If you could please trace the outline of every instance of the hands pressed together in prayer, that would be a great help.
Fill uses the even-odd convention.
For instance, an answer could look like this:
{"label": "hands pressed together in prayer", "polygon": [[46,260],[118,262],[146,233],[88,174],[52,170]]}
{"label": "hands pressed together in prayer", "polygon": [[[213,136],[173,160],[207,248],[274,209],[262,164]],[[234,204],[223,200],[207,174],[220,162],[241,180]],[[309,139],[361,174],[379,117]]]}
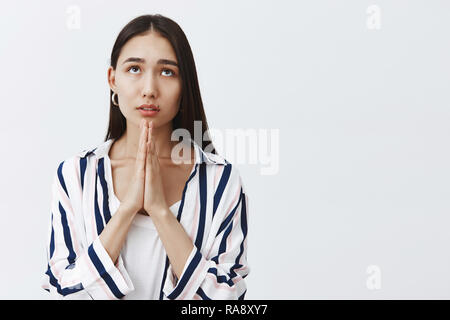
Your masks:
{"label": "hands pressed together in prayer", "polygon": [[134,174],[130,183],[128,191],[123,200],[122,205],[134,212],[145,210],[147,214],[151,216],[157,214],[165,212],[168,207],[165,197],[162,180],[160,172],[160,164],[158,159],[154,141],[152,136],[153,122],[148,123],[146,119],[142,119],[140,125],[140,136],[138,150],[134,170]]}

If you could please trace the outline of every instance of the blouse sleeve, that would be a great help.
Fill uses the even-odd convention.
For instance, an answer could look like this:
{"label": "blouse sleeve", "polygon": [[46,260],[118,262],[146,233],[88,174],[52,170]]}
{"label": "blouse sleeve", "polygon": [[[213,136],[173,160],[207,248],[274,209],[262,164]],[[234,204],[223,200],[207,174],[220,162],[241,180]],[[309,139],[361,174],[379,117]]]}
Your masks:
{"label": "blouse sleeve", "polygon": [[134,289],[133,285],[125,269],[120,256],[115,265],[98,237],[89,246],[82,240],[85,236],[75,213],[73,199],[70,198],[70,179],[77,180],[76,174],[70,166],[70,161],[63,161],[59,166],[53,180],[52,188],[51,217],[48,231],[47,246],[47,269],[42,280],[42,288],[50,292],[53,298],[60,299],[119,299]]}
{"label": "blouse sleeve", "polygon": [[171,264],[168,270],[169,279],[165,283],[163,291],[168,299],[243,300],[247,290],[245,279],[250,271],[247,260],[248,200],[238,170],[233,166],[231,170],[231,174],[213,219],[211,230],[213,238],[212,245],[207,247],[208,252],[201,252],[195,245],[190,253],[179,280],[174,277]]}

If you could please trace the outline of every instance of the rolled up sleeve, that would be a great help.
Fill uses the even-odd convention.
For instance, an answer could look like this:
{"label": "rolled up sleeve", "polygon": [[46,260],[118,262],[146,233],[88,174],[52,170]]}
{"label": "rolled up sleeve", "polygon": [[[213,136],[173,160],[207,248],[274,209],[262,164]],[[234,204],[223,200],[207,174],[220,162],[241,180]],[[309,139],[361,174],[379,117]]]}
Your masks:
{"label": "rolled up sleeve", "polygon": [[168,270],[169,276],[163,288],[167,299],[202,299],[233,300],[244,299],[247,289],[245,279],[250,271],[247,260],[248,199],[240,182],[237,189],[235,185],[233,189],[238,191],[240,195],[237,202],[230,212],[220,215],[221,219],[212,220],[217,227],[210,229],[217,231],[211,248],[207,254],[202,253],[195,245],[190,253],[179,280],[173,274],[171,265]]}
{"label": "rolled up sleeve", "polygon": [[52,187],[51,218],[48,232],[47,253],[47,269],[42,280],[42,287],[49,292],[55,299],[120,299],[133,290],[133,285],[120,257],[115,265],[98,237],[86,247],[80,239],[86,235],[81,234],[80,229],[76,227],[77,223],[66,183],[68,177],[63,174],[64,161],[59,166],[54,178]]}

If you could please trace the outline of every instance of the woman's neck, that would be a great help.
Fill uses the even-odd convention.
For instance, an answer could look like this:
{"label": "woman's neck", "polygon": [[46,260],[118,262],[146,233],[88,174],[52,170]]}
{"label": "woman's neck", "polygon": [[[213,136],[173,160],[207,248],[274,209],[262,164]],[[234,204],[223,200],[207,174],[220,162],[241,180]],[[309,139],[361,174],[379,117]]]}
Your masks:
{"label": "woman's neck", "polygon": [[[141,132],[139,127],[133,124],[127,123],[127,128],[124,134],[114,143],[115,147],[114,153],[116,157],[121,159],[130,158],[136,158],[137,152],[138,152],[139,142]],[[155,143],[156,151],[159,159],[170,159],[173,146],[178,142],[174,141],[171,141],[172,127],[171,121],[164,126],[152,129],[152,138]]]}

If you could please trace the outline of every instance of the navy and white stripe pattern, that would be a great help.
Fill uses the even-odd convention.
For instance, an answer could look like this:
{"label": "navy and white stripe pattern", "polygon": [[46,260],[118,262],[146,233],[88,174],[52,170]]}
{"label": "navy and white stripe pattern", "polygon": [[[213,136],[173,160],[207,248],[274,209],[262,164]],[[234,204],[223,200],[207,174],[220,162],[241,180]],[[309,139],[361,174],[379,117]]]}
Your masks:
{"label": "navy and white stripe pattern", "polygon": [[[135,289],[120,255],[115,265],[99,240],[99,236],[114,213],[111,209],[112,188],[110,163],[107,154],[114,140],[110,139],[92,150],[86,150],[60,163],[55,173],[52,188],[51,212],[47,246],[47,266],[42,286],[56,298],[65,299],[120,299]],[[161,275],[160,294],[154,299],[244,299],[247,290],[245,280],[250,270],[247,261],[248,199],[238,169],[220,156],[203,151],[193,140],[195,155],[195,164],[184,188],[177,216],[178,220],[192,240],[194,246],[185,265],[180,279],[176,278],[167,255],[165,261],[161,261]]]}

